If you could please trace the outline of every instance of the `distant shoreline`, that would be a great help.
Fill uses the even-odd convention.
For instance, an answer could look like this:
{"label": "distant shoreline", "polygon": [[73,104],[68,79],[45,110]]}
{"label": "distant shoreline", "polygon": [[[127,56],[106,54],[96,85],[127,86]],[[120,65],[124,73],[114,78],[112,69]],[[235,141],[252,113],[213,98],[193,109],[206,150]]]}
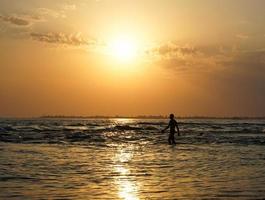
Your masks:
{"label": "distant shoreline", "polygon": [[[118,119],[118,118],[137,119],[166,119],[169,117],[167,116],[160,115],[156,116],[148,115],[130,116],[122,116],[118,115],[112,116],[102,116],[98,115],[94,116],[72,116],[54,115],[49,115],[45,116],[41,116],[36,118],[48,118],[55,119],[53,118],[62,119],[109,119],[114,118]],[[223,117],[202,116],[201,116],[178,116],[175,118],[180,119],[236,119],[240,120],[249,119],[265,119],[265,116],[263,117]]]}
{"label": "distant shoreline", "polygon": [[[168,116],[159,115],[155,116],[149,115],[129,116],[124,116],[120,115],[110,116],[97,115],[93,116],[73,116],[55,115],[46,115],[42,116],[22,117],[18,117],[12,116],[10,117],[0,116],[0,119],[168,119]],[[217,119],[243,120],[247,120],[247,119],[251,120],[255,120],[259,119],[260,120],[264,119],[265,121],[265,116],[261,117],[247,117],[249,116],[241,117],[236,117],[238,116],[232,117],[222,117],[202,116],[176,116],[177,119]]]}

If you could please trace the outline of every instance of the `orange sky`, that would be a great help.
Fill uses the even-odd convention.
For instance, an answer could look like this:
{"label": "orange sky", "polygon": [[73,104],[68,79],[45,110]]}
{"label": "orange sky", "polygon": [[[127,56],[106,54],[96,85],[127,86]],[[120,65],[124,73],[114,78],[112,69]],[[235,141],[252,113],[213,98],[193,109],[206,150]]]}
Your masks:
{"label": "orange sky", "polygon": [[154,115],[173,113],[183,116],[265,116],[265,15],[264,11],[265,0],[207,0],[201,1],[193,0],[87,0],[0,0],[0,117],[28,117],[46,115]]}

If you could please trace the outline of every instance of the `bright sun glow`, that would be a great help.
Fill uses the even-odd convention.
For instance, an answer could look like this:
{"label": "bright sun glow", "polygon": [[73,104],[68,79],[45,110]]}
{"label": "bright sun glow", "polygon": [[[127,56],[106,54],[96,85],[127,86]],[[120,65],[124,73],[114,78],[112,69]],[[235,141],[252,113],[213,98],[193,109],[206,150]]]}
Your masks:
{"label": "bright sun glow", "polygon": [[138,49],[136,41],[131,38],[127,37],[120,37],[118,38],[113,40],[110,44],[110,54],[117,59],[121,61],[131,61],[136,58]]}

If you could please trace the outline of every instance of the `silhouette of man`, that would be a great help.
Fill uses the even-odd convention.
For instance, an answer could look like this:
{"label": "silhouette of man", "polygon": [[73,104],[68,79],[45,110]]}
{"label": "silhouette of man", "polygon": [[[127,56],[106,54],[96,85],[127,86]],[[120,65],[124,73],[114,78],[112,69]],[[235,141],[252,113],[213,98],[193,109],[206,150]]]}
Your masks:
{"label": "silhouette of man", "polygon": [[168,126],[164,129],[162,131],[163,134],[169,127],[170,129],[170,133],[168,139],[168,143],[171,144],[176,144],[174,135],[176,131],[175,132],[175,128],[177,128],[178,136],[180,136],[180,134],[178,124],[176,120],[174,118],[174,114],[170,114],[169,119],[170,117],[170,120]]}

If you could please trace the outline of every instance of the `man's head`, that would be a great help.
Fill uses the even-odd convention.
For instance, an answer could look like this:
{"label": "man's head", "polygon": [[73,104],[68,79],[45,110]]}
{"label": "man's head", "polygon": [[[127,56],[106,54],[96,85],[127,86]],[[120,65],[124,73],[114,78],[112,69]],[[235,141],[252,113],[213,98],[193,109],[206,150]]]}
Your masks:
{"label": "man's head", "polygon": [[169,118],[172,119],[174,119],[174,114],[170,114]]}

